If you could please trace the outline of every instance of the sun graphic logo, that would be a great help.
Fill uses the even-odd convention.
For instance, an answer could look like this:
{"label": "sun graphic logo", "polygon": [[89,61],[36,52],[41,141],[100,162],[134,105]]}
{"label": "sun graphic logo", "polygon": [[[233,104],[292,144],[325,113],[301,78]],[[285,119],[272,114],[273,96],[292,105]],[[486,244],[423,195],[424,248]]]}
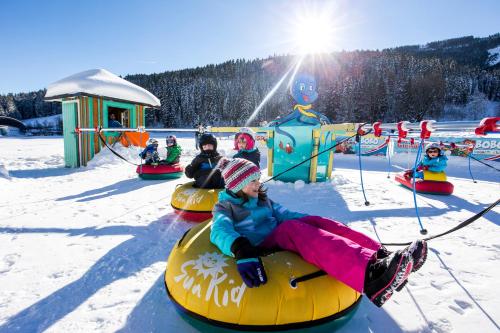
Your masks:
{"label": "sun graphic logo", "polygon": [[[187,261],[180,267],[181,273],[173,278],[176,283],[182,283],[183,288],[200,298],[204,295],[205,302],[213,302],[218,306],[227,306],[230,301],[238,306],[246,288],[245,284],[234,286],[235,282],[232,278],[226,281],[228,274],[224,272],[224,268],[229,266],[226,262],[229,258],[218,252],[199,254],[197,259]],[[203,280],[200,282],[199,275],[203,276]]]}
{"label": "sun graphic logo", "polygon": [[177,194],[177,200],[184,203],[197,204],[198,204],[203,200],[203,196],[200,192],[199,189],[191,188],[187,188]]}
{"label": "sun graphic logo", "polygon": [[208,252],[198,256],[198,258],[195,262],[193,269],[197,271],[197,275],[203,275],[204,279],[206,279],[208,275],[215,279],[219,274],[224,274],[223,268],[229,266],[225,261],[228,259],[224,255],[216,252],[208,253]]}

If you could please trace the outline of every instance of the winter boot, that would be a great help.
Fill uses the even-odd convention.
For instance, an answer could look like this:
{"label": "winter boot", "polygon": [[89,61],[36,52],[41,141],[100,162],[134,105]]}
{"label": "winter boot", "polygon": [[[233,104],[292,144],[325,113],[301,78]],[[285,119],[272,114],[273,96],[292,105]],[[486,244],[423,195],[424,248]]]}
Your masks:
{"label": "winter boot", "polygon": [[[409,245],[405,250],[409,252],[413,259],[413,266],[412,273],[418,270],[422,267],[426,260],[427,256],[427,244],[425,240],[416,240]],[[393,253],[382,245],[376,253],[376,258],[381,259],[386,258]]]}
{"label": "winter boot", "polygon": [[[426,240],[414,240],[408,247],[403,250],[409,253],[413,260],[413,264],[412,273],[420,269],[426,261],[428,248]],[[402,290],[406,284],[407,280],[396,289],[398,292]]]}
{"label": "winter boot", "polygon": [[388,257],[392,252],[390,251],[382,245],[378,250],[376,253],[376,258],[378,259],[382,259]]}
{"label": "winter boot", "polygon": [[379,259],[368,265],[365,275],[365,281],[364,292],[366,295],[376,306],[381,307],[392,295],[394,291],[397,288],[407,280],[408,276],[412,270],[413,262],[410,252],[404,251],[398,251],[383,259]]}
{"label": "winter boot", "polygon": [[414,240],[405,250],[410,253],[413,259],[413,268],[412,272],[414,272],[420,269],[426,261],[428,249],[427,242],[424,240]]}

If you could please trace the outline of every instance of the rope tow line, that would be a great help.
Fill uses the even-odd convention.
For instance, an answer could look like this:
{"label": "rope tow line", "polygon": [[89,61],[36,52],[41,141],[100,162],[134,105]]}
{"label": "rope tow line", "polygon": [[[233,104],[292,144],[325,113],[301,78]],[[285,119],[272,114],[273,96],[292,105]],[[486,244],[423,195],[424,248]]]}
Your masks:
{"label": "rope tow line", "polygon": [[[491,210],[500,203],[500,199],[497,199],[495,202],[478,213],[467,219],[456,226],[442,233],[424,238],[425,241],[431,240],[451,233],[465,227],[466,226],[472,223],[477,220],[485,214]],[[404,243],[382,243],[382,245],[387,246],[406,246],[411,244],[411,242],[406,242]]]}
{"label": "rope tow line", "polygon": [[[497,199],[495,202],[478,213],[472,216],[466,220],[460,223],[456,226],[442,233],[424,238],[423,240],[427,241],[435,239],[451,233],[458,230],[463,228],[474,222],[480,218],[500,203],[500,199]],[[290,279],[290,284],[292,288],[296,287],[298,283],[313,279],[322,276],[327,275],[327,273],[321,270],[320,270],[295,278]],[[381,245],[388,246],[407,246],[411,244],[411,242],[403,242],[401,243],[381,243]]]}
{"label": "rope tow line", "polygon": [[493,169],[497,171],[500,171],[500,169],[497,168],[478,159],[472,156],[472,153],[469,153],[468,156],[474,160],[480,163]]}
{"label": "rope tow line", "polygon": [[117,152],[112,148],[110,147],[106,141],[102,136],[100,129],[98,132],[98,135],[100,139],[105,145],[112,153],[128,163],[133,165],[135,166],[139,166],[139,165],[132,162],[131,162]]}

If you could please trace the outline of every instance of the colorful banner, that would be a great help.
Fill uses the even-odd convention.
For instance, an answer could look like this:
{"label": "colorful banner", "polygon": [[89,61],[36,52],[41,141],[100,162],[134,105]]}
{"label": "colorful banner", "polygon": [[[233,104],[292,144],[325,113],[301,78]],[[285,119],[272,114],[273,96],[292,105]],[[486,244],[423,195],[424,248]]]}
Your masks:
{"label": "colorful banner", "polygon": [[[371,156],[375,155],[380,156],[384,156],[386,155],[388,143],[387,142],[386,137],[376,137],[372,134],[368,134],[368,135],[361,137],[361,156]],[[358,150],[358,145],[354,138],[352,138],[337,146],[335,151],[336,153],[353,154],[357,154]],[[348,137],[349,135],[344,136],[342,135],[337,135],[336,140],[337,142],[342,140]]]}
{"label": "colorful banner", "polygon": [[[472,156],[478,159],[483,159],[486,161],[495,161],[500,162],[500,138],[496,137],[486,136],[484,137],[432,137],[425,142],[435,142],[443,145],[444,151],[451,151],[451,156],[458,156],[467,157],[472,148]],[[415,138],[412,144],[409,139],[404,139],[398,143],[398,136],[391,136],[391,143],[389,147],[386,142],[388,136],[375,137],[372,133],[361,137],[361,152],[363,156],[376,155],[386,155],[388,147],[391,154],[406,153],[416,153],[420,142],[420,138]],[[355,134],[355,130],[359,124],[337,124],[333,125],[322,126],[322,128],[333,130],[336,136],[336,141],[338,142]],[[335,153],[353,154],[357,154],[357,143],[353,137],[337,147]]]}
{"label": "colorful banner", "polygon": [[[500,161],[500,138],[476,137],[461,138],[453,137],[438,137],[434,138],[432,137],[425,142],[435,142],[444,145],[443,149],[446,151],[451,151],[451,156],[459,156],[466,157],[472,149],[472,156],[478,159],[483,159],[487,161]],[[414,140],[413,144],[406,140],[398,143],[396,137],[393,139],[394,153],[416,153],[420,142],[418,138]]]}

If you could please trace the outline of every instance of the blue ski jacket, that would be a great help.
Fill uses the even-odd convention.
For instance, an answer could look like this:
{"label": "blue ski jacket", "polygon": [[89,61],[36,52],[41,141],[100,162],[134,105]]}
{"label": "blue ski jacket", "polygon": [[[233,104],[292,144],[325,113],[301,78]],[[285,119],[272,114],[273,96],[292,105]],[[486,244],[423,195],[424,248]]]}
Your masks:
{"label": "blue ski jacket", "polygon": [[154,163],[159,162],[160,158],[158,153],[157,150],[157,146],[151,144],[147,146],[146,147],[139,155],[141,158],[146,160],[146,162],[152,162]]}
{"label": "blue ski jacket", "polygon": [[213,210],[213,223],[211,227],[210,241],[214,244],[225,254],[232,257],[231,246],[236,239],[242,236],[247,238],[252,245],[256,246],[262,242],[274,229],[277,226],[284,221],[307,216],[307,214],[298,213],[290,211],[279,204],[267,199],[263,201],[256,198],[251,198],[246,203],[242,198],[236,197],[225,190],[219,193],[219,201],[215,206]]}
{"label": "blue ski jacket", "polygon": [[425,155],[423,159],[419,164],[419,166],[427,166],[429,171],[438,172],[444,171],[447,166],[447,162],[448,158],[443,154],[442,154],[435,158],[429,158],[429,156]]}

